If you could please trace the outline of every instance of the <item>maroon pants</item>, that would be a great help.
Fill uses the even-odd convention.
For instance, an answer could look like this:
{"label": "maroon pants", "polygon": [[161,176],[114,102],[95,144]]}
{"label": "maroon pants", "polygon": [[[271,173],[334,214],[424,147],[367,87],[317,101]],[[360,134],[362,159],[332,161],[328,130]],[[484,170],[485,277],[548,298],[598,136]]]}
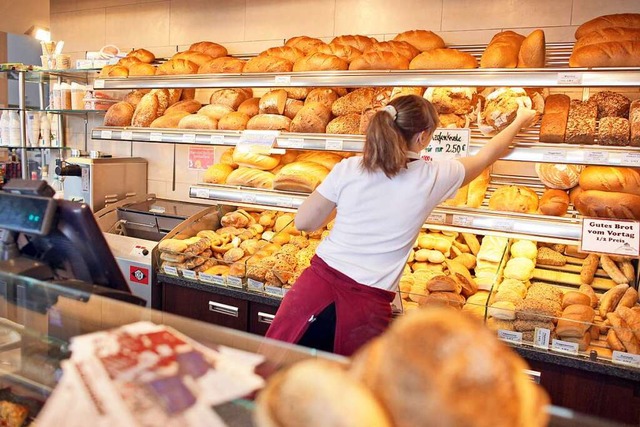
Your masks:
{"label": "maroon pants", "polygon": [[334,345],[334,353],[350,356],[365,343],[383,332],[391,321],[391,303],[396,295],[392,292],[368,286],[359,283],[329,266],[319,256],[314,256],[309,267],[304,271],[290,291],[286,294],[278,311],[267,333],[267,337],[291,343],[297,343],[306,331],[311,321],[330,304],[335,304],[336,312],[336,325]]}

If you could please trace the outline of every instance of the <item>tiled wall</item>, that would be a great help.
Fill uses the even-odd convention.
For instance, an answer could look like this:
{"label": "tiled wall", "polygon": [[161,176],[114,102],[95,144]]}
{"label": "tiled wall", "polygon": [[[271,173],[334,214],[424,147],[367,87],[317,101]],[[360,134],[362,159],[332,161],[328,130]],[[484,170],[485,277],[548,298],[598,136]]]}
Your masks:
{"label": "tiled wall", "polygon": [[[571,41],[576,27],[586,20],[602,14],[629,12],[640,12],[640,0],[543,0],[527,1],[497,0],[259,0],[164,0],[51,0],[51,26],[54,39],[65,40],[67,52],[82,57],[87,50],[97,50],[107,44],[115,44],[123,50],[142,47],[152,50],[157,56],[168,56],[196,41],[210,40],[222,43],[233,53],[256,53],[268,47],[281,44],[284,39],[301,34],[328,39],[341,34],[369,34],[381,39],[392,38],[397,32],[418,28],[436,31],[450,44],[467,44],[486,43],[500,29],[514,29],[525,34],[536,28],[544,28],[547,41]],[[171,145],[147,144],[89,141],[89,148],[125,156],[132,154],[149,159],[149,190],[165,197],[188,200],[187,187],[201,178],[202,172],[187,170],[187,147],[176,147],[176,183],[174,192],[172,182],[174,149]],[[83,120],[77,118],[69,120],[70,145],[84,146]],[[101,124],[101,116],[89,120],[88,129]]]}

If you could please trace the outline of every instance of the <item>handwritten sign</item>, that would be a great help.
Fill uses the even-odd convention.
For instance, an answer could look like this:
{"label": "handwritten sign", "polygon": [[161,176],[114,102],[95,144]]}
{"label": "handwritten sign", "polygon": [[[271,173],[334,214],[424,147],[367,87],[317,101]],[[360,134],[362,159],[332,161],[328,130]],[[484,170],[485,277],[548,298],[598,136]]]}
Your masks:
{"label": "handwritten sign", "polygon": [[422,158],[426,161],[439,160],[445,160],[462,157],[466,157],[468,155],[470,136],[470,129],[454,128],[437,128],[434,132],[428,146],[420,153]]}
{"label": "handwritten sign", "polygon": [[193,147],[189,147],[188,152],[188,168],[198,170],[205,170],[214,164],[214,148]]}
{"label": "handwritten sign", "polygon": [[634,221],[613,220],[594,218],[584,218],[582,226],[581,251],[623,255],[636,257],[640,255],[640,222]]}

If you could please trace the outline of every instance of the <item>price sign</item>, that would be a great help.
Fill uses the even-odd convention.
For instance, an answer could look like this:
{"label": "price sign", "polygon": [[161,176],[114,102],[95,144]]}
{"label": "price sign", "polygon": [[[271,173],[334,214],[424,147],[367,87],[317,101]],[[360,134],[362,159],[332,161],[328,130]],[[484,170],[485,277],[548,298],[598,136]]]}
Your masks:
{"label": "price sign", "polygon": [[583,218],[580,251],[622,255],[637,257],[640,255],[640,222],[635,221],[613,220],[594,218]]}
{"label": "price sign", "polygon": [[278,197],[274,199],[275,205],[280,207],[291,208],[293,205],[293,200],[289,197]]}
{"label": "price sign", "polygon": [[325,149],[331,151],[339,151],[343,150],[343,140],[339,139],[327,139],[325,142]]}
{"label": "price sign", "polygon": [[434,224],[444,224],[446,220],[446,214],[436,213],[431,213],[427,219],[427,222]]}
{"label": "price sign", "polygon": [[243,286],[242,279],[238,277],[232,276],[228,276],[227,279],[227,285],[231,287],[240,288],[244,287]]}
{"label": "price sign", "polygon": [[506,219],[504,220],[494,220],[492,224],[494,229],[504,231],[513,231],[514,227],[514,222],[510,220]]}
{"label": "price sign", "polygon": [[256,201],[256,196],[257,195],[248,193],[248,194],[243,193],[241,197],[241,202],[243,203],[254,204]]}
{"label": "price sign", "polygon": [[534,347],[541,348],[547,350],[549,347],[551,332],[549,329],[543,328],[535,328],[534,335]]}
{"label": "price sign", "polygon": [[565,85],[569,86],[574,85],[582,85],[583,73],[567,72],[558,72],[557,83],[559,85]]}
{"label": "price sign", "polygon": [[284,292],[283,288],[280,288],[272,286],[265,285],[265,293],[275,296],[279,297],[283,297],[284,296]]}
{"label": "price sign", "polygon": [[121,134],[121,140],[133,140],[133,132],[131,131],[122,131]]}
{"label": "price sign", "polygon": [[164,266],[163,269],[165,273],[166,274],[174,276],[178,276],[178,272],[176,267],[170,266]]}
{"label": "price sign", "polygon": [[522,333],[520,332],[511,331],[503,330],[498,330],[498,338],[504,341],[515,344],[522,344]]}
{"label": "price sign", "polygon": [[563,150],[549,150],[542,153],[542,159],[544,162],[559,163],[565,162],[567,158],[567,152]]}
{"label": "price sign", "polygon": [[284,75],[280,76],[275,76],[274,81],[275,85],[290,85],[291,83],[291,76],[289,75]]}
{"label": "price sign", "polygon": [[621,164],[626,165],[624,166],[640,167],[640,153],[633,152],[633,153],[629,152],[631,153],[623,153],[622,156],[621,160]]}
{"label": "price sign", "polygon": [[281,140],[278,142],[278,146],[283,148],[302,149],[304,146],[304,139],[300,138],[289,138],[287,139]]}
{"label": "price sign", "polygon": [[95,80],[93,85],[94,89],[103,89],[105,85],[104,80],[98,79],[96,80]]}
{"label": "price sign", "polygon": [[607,152],[593,151],[595,152],[586,152],[585,155],[585,160],[587,163],[594,164],[604,164],[608,163],[609,157],[609,153]]}
{"label": "price sign", "polygon": [[224,144],[225,140],[225,139],[224,135],[211,135],[210,140],[211,144],[217,145],[218,144]]}
{"label": "price sign", "polygon": [[554,339],[552,342],[551,350],[559,352],[577,355],[579,350],[579,345],[576,343],[570,342]]}
{"label": "price sign", "polygon": [[215,149],[211,147],[198,147],[190,146],[188,149],[188,168],[190,169],[203,170],[207,169],[215,163]]}
{"label": "price sign", "polygon": [[196,139],[196,135],[194,134],[183,134],[182,137],[182,142],[185,143],[195,143]]}
{"label": "price sign", "polygon": [[197,280],[197,275],[195,271],[182,269],[181,272],[183,277],[189,279],[193,280]]}
{"label": "price sign", "polygon": [[469,216],[461,215],[453,215],[452,224],[456,226],[467,227],[469,227],[473,225],[473,218]]}
{"label": "price sign", "polygon": [[153,142],[162,142],[163,138],[163,137],[162,133],[158,132],[153,132],[149,134],[149,140]]}
{"label": "price sign", "polygon": [[102,130],[100,136],[101,139],[111,139],[112,137],[112,131],[110,130]]}
{"label": "price sign", "polygon": [[248,290],[252,291],[263,292],[264,292],[264,283],[250,278],[247,279]]}
{"label": "price sign", "polygon": [[613,351],[612,356],[612,362],[623,365],[632,366],[640,369],[640,355],[627,353],[618,351]]}
{"label": "price sign", "polygon": [[470,129],[437,128],[434,132],[428,146],[420,153],[422,158],[427,161],[438,160],[444,160],[462,157],[466,157],[468,155],[470,136]]}
{"label": "price sign", "polygon": [[278,131],[246,130],[242,132],[240,139],[237,144],[236,149],[241,152],[249,152],[265,154],[269,154],[275,143],[277,138],[281,133]]}
{"label": "price sign", "polygon": [[199,280],[203,282],[211,284],[215,284],[215,277],[217,277],[217,276],[205,273],[200,273],[198,276]]}

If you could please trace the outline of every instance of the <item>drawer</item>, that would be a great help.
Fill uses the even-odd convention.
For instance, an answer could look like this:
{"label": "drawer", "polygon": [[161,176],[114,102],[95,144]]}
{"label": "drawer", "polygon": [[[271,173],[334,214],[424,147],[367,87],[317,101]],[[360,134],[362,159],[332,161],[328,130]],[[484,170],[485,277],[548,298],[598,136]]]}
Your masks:
{"label": "drawer", "polygon": [[278,308],[274,306],[250,302],[249,317],[249,332],[259,335],[264,336],[268,329]]}
{"label": "drawer", "polygon": [[248,331],[248,303],[247,301],[175,285],[165,284],[163,286],[163,310],[167,312],[202,321],[239,330]]}

